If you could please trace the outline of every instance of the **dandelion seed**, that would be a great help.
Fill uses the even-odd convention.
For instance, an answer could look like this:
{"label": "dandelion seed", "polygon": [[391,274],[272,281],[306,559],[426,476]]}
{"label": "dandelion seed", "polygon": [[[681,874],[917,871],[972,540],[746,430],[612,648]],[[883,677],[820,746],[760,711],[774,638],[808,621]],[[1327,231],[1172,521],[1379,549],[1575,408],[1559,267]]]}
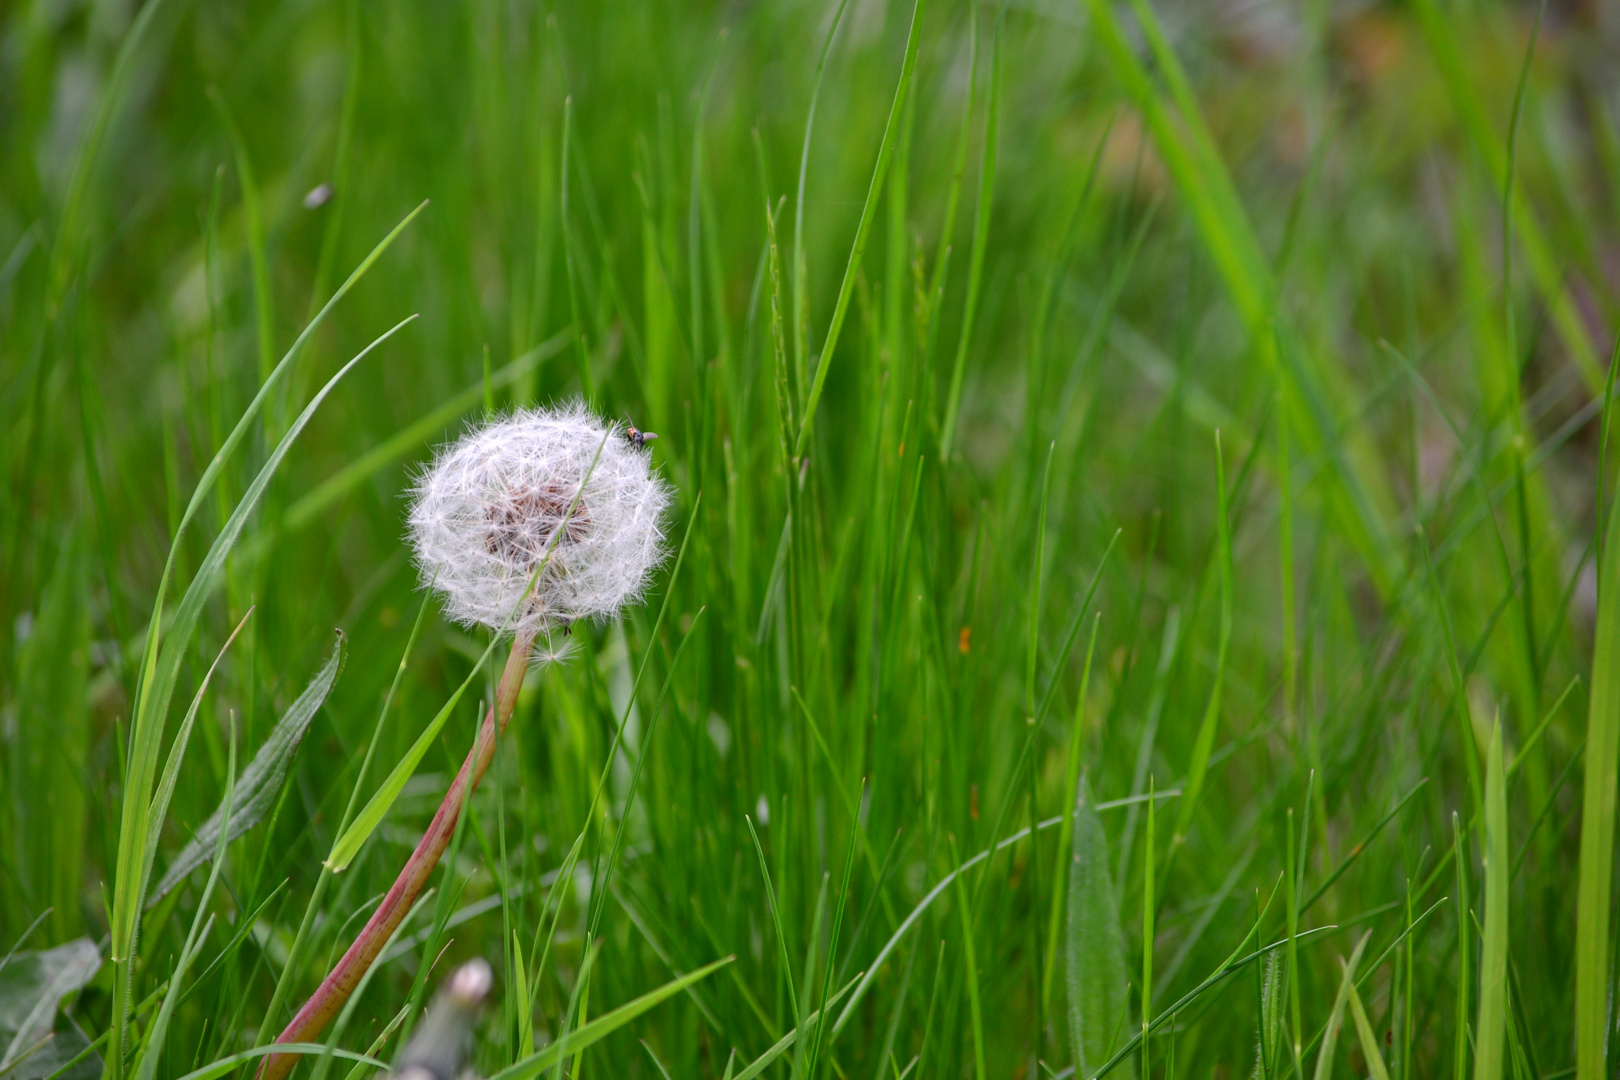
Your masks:
{"label": "dandelion seed", "polygon": [[[474,429],[444,451],[417,482],[409,515],[410,536],[423,584],[444,594],[447,614],[460,623],[499,629],[507,625],[519,635],[544,634],[551,642],[536,650],[538,658],[567,655],[569,643],[560,637],[574,621],[610,618],[639,597],[666,554],[663,520],[671,496],[668,486],[651,468],[650,454],[627,439],[618,424],[604,422],[578,402],[554,408],[524,410]],[[539,569],[539,575],[526,600],[523,595]]]}
{"label": "dandelion seed", "polygon": [[573,657],[578,650],[575,638],[554,635],[537,641],[531,651],[532,662],[542,667],[565,662]]}

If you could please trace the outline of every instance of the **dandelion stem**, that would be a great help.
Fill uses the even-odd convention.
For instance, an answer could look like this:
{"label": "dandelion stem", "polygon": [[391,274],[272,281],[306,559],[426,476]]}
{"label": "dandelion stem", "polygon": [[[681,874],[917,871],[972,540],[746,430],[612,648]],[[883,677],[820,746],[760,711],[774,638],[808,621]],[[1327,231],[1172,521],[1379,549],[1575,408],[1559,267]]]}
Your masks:
{"label": "dandelion stem", "polygon": [[[376,911],[332,970],[276,1039],[277,1043],[314,1042],[349,998],[392,934],[422,892],[454,834],[469,784],[475,789],[492,760],[499,732],[503,732],[512,717],[534,644],[535,631],[519,629],[497,688],[495,703],[487,713],[469,753],[422,838]],[[282,1080],[298,1062],[297,1054],[275,1054],[264,1059],[257,1080]]]}

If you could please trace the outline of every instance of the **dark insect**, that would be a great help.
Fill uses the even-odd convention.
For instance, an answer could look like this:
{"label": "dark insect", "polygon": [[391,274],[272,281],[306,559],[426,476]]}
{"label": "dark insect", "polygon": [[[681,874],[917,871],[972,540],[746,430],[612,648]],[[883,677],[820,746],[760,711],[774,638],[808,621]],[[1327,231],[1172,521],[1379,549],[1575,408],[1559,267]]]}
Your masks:
{"label": "dark insect", "polygon": [[644,449],[647,443],[654,441],[659,437],[653,432],[640,430],[631,422],[627,416],[625,436],[628,442],[638,450]]}

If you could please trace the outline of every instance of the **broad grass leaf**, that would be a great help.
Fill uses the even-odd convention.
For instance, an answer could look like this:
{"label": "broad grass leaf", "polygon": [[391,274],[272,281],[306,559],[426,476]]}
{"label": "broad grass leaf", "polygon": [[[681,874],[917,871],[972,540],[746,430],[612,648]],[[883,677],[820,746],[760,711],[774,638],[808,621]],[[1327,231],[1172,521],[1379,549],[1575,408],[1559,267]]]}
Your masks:
{"label": "broad grass leaf", "polygon": [[176,787],[200,706],[220,662],[255,610],[251,607],[219,650],[218,654],[199,684],[171,746],[166,763],[151,804],[150,816],[158,824],[149,831],[142,873],[144,880],[149,880],[157,849],[162,823],[165,819]]}
{"label": "broad grass leaf", "polygon": [[[1086,778],[1081,776],[1073,815],[1072,860],[1069,877],[1065,964],[1069,1007],[1069,1030],[1078,1077],[1087,1077],[1106,1060],[1126,1027],[1127,987],[1123,940],[1118,921],[1118,899],[1109,866],[1106,836]],[[1127,1076],[1134,1074],[1131,1061],[1120,1063]]]}
{"label": "broad grass leaf", "polygon": [[[16,954],[0,973],[0,1067],[9,1080],[36,1080],[49,1075],[88,1045],[76,1028],[66,1028],[55,1037],[51,1036],[61,999],[85,986],[101,967],[102,956],[90,938],[80,938],[52,949]],[[83,1075],[100,1074],[100,1062],[81,1063]],[[81,1076],[77,1071],[63,1076]]]}
{"label": "broad grass leaf", "polygon": [[[308,686],[282,716],[238,781],[234,809],[229,811],[226,843],[239,837],[259,823],[274,804],[293,757],[315,715],[333,687],[342,669],[347,643],[340,630],[338,640],[324,665]],[[163,878],[151,891],[148,906],[156,902],[210,858],[219,837],[226,808],[223,804],[201,827],[171,863]]]}

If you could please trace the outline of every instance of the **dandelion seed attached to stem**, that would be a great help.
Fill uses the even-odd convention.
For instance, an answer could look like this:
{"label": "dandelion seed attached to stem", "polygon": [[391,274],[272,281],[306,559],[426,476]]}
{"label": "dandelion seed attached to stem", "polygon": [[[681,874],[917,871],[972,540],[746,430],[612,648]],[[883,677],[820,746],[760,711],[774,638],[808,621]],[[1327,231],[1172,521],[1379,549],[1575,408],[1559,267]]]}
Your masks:
{"label": "dandelion seed attached to stem", "polygon": [[[612,618],[640,596],[667,553],[662,522],[670,500],[669,486],[653,471],[645,443],[575,403],[558,408],[526,410],[476,428],[444,451],[418,480],[408,518],[410,538],[423,586],[443,595],[445,613],[465,626],[481,626],[514,639],[495,696],[467,757],[417,847],[363,930],[275,1041],[285,1043],[313,1041],[339,1011],[421,893],[451,839],[470,788],[475,788],[493,759],[496,743],[512,716],[529,665],[563,663],[576,649],[568,631],[576,621]],[[282,1080],[297,1062],[295,1054],[267,1056],[259,1080]]]}

